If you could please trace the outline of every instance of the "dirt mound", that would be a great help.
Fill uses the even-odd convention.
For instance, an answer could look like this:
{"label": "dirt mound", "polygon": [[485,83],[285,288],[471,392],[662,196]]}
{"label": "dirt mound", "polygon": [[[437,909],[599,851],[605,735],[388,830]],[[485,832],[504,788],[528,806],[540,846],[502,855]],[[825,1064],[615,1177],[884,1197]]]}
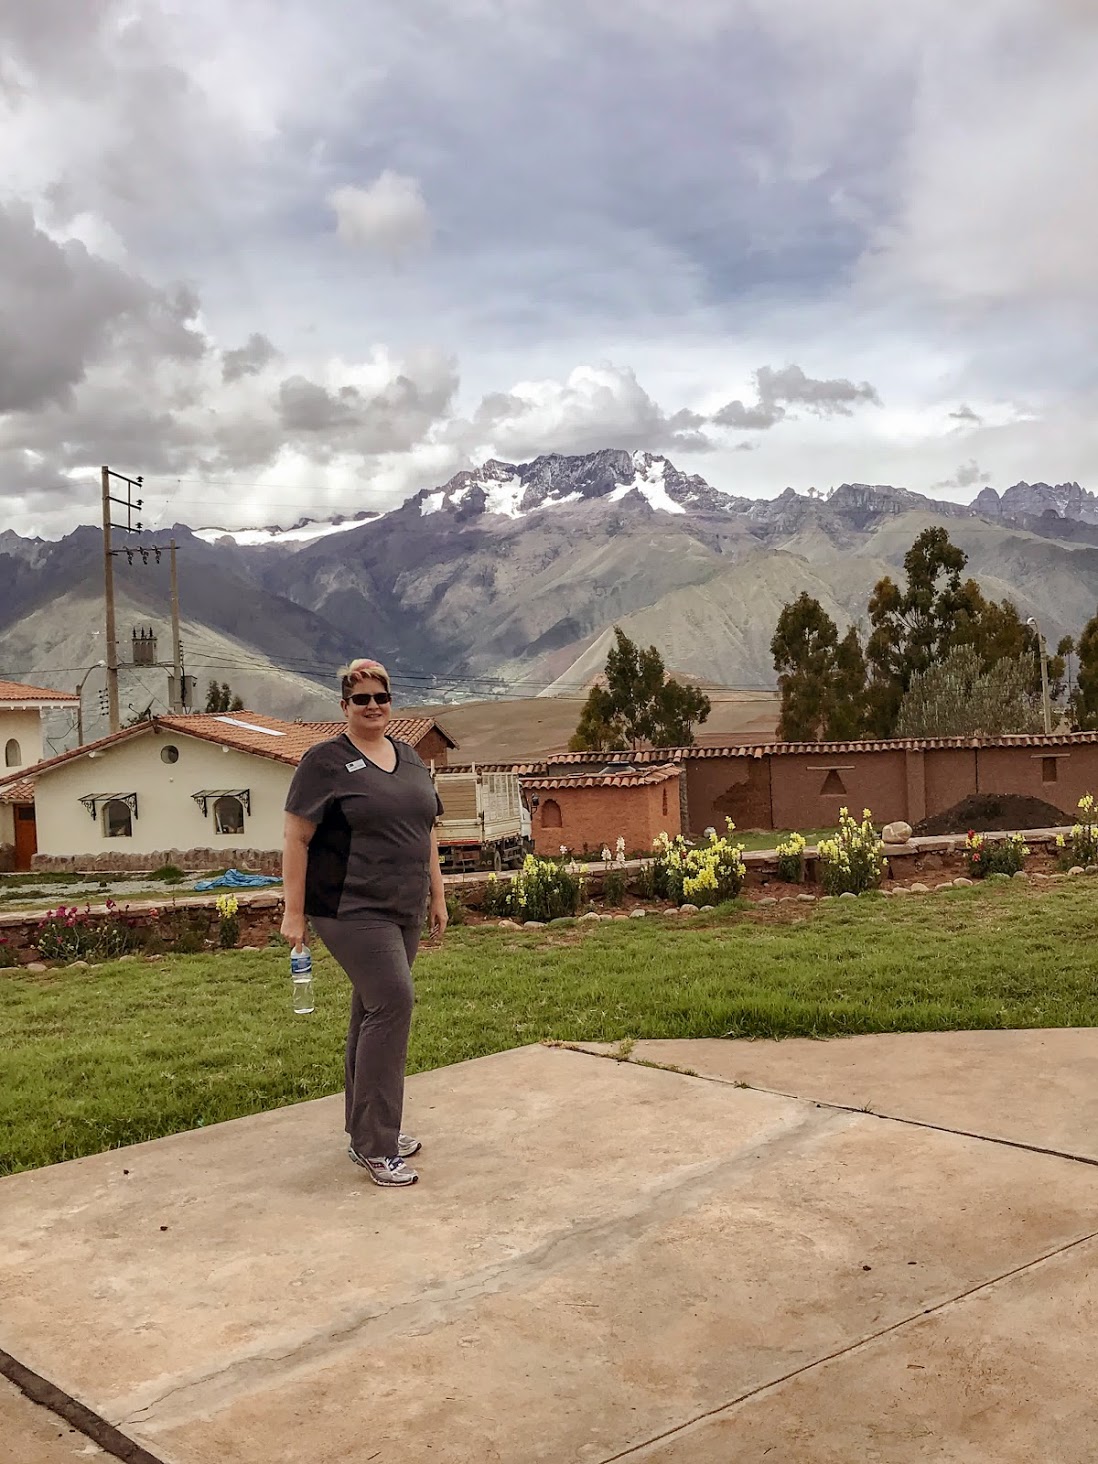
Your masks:
{"label": "dirt mound", "polygon": [[1056,827],[1072,823],[1072,818],[1061,810],[1042,800],[1028,796],[984,794],[970,796],[950,809],[922,821],[913,829],[914,835],[927,836],[964,833],[970,830],[978,832],[1010,831]]}

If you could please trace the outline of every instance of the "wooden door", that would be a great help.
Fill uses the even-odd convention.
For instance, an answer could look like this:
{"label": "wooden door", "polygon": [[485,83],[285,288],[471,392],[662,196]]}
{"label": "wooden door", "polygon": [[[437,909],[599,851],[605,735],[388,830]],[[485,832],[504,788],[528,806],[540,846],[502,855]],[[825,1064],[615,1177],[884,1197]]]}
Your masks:
{"label": "wooden door", "polygon": [[15,832],[15,871],[29,871],[32,867],[32,859],[37,850],[36,822],[34,804],[14,806]]}

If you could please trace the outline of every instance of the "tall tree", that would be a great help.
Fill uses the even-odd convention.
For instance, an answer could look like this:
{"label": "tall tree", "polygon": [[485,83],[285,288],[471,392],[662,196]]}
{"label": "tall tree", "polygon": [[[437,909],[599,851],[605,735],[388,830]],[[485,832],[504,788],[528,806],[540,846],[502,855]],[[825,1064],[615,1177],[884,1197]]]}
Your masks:
{"label": "tall tree", "polygon": [[906,582],[903,589],[886,576],[875,587],[868,606],[872,628],[865,652],[872,672],[868,692],[868,716],[870,731],[885,738],[893,733],[903,697],[913,677],[944,657],[963,625],[979,612],[979,587],[971,580],[962,585],[961,575],[968,558],[961,549],[951,543],[946,529],[935,525],[920,533],[903,560]]}
{"label": "tall tree", "polygon": [[207,713],[224,713],[243,710],[244,704],[240,697],[234,694],[228,682],[218,684],[215,680],[211,680],[208,685],[205,709]]}
{"label": "tall tree", "polygon": [[782,609],[771,645],[782,700],[777,734],[784,741],[845,740],[860,735],[864,716],[865,662],[856,629],[852,627],[840,643],[836,624],[815,598],[805,592]]}
{"label": "tall tree", "polygon": [[896,728],[897,735],[904,737],[940,737],[1039,732],[1043,724],[1040,692],[1034,688],[1034,655],[1002,656],[987,667],[974,645],[962,645],[953,647],[941,661],[914,675],[900,705]]}
{"label": "tall tree", "polygon": [[832,693],[828,704],[825,735],[828,740],[843,741],[855,739],[864,735],[866,715],[866,662],[857,629],[852,625],[836,649],[832,685]]}
{"label": "tall tree", "polygon": [[705,722],[712,707],[708,698],[695,686],[668,678],[660,653],[654,645],[642,650],[615,626],[615,644],[608,653],[605,668],[605,685],[593,686],[584,705],[577,728],[568,746],[573,750],[603,750],[622,747],[691,745],[694,739],[693,726]]}
{"label": "tall tree", "polygon": [[[962,588],[976,591],[966,614],[958,617],[952,645],[972,645],[979,653],[984,670],[989,672],[999,660],[1022,660],[1032,669],[1034,694],[1041,694],[1040,644],[1037,629],[1022,618],[1017,606],[1007,597],[998,603],[986,600],[973,580]],[[1046,652],[1051,701],[1056,702],[1063,696],[1067,654],[1074,644],[1069,636],[1059,643],[1054,654]]]}
{"label": "tall tree", "polygon": [[1087,622],[1077,644],[1078,665],[1075,691],[1072,698],[1071,707],[1073,725],[1079,730],[1098,730],[1098,613]]}

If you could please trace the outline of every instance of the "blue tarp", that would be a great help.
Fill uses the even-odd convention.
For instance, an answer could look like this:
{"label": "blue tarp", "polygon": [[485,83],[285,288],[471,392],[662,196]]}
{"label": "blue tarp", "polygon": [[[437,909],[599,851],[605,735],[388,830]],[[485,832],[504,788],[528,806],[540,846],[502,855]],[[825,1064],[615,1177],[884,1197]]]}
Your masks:
{"label": "blue tarp", "polygon": [[204,891],[216,888],[258,888],[282,882],[275,877],[251,873],[245,873],[232,868],[216,878],[196,882],[193,888],[197,891]]}

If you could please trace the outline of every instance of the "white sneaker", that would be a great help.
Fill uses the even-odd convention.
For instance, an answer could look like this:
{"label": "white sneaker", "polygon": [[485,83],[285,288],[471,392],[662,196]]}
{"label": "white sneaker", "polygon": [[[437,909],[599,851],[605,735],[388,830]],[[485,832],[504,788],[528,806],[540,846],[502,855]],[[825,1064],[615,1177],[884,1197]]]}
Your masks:
{"label": "white sneaker", "polygon": [[382,1157],[361,1157],[352,1147],[347,1151],[353,1162],[366,1169],[375,1183],[384,1187],[401,1187],[413,1184],[418,1180],[417,1172],[405,1164],[402,1156]]}
{"label": "white sneaker", "polygon": [[401,1133],[398,1140],[398,1153],[401,1158],[407,1159],[419,1152],[422,1147],[421,1141],[407,1134]]}

